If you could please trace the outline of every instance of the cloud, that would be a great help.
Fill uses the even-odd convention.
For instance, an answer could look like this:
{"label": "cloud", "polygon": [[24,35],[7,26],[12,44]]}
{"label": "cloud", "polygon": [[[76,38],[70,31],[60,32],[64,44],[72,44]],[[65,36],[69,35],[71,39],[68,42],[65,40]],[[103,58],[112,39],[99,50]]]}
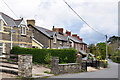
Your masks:
{"label": "cloud", "polygon": [[[90,43],[94,43],[99,41],[103,41],[105,40],[104,36],[103,36],[98,33],[97,33],[84,24],[84,22],[79,19],[63,1],[64,0],[4,0],[9,6],[16,14],[19,17],[23,17],[26,19],[35,19],[36,21],[36,25],[41,26],[50,29],[52,29],[53,24],[56,27],[62,27],[71,31],[74,33],[76,33],[82,37],[85,42]],[[118,0],[90,0],[92,1],[86,0],[66,0],[77,13],[95,29],[100,32],[104,34],[108,34],[110,36],[115,34],[116,36],[117,34],[118,29],[117,20],[118,16],[117,14]],[[1,11],[9,15],[14,18],[17,18],[13,14],[6,6],[3,2],[4,1],[1,1],[0,6]]]}

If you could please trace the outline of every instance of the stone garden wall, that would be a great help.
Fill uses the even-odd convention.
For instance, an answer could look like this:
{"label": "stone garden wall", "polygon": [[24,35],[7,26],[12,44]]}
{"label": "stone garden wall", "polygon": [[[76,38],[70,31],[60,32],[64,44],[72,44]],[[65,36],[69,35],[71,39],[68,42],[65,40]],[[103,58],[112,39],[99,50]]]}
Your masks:
{"label": "stone garden wall", "polygon": [[81,72],[81,64],[79,63],[73,63],[63,64],[59,64],[59,58],[57,57],[52,57],[51,62],[51,73],[55,74],[59,74],[70,73]]}
{"label": "stone garden wall", "polygon": [[18,76],[23,77],[27,77],[25,78],[29,77],[32,77],[32,55],[18,55]]}
{"label": "stone garden wall", "polygon": [[68,73],[70,73],[81,72],[81,68],[79,63],[70,63],[66,64],[59,64],[58,68],[59,72],[59,74]]}

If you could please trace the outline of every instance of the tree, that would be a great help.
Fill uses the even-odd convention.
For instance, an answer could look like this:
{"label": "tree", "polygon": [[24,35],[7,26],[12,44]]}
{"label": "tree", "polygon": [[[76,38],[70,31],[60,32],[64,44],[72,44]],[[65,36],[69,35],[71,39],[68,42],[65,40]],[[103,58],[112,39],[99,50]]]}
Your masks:
{"label": "tree", "polygon": [[94,54],[95,56],[96,54],[96,46],[93,44],[91,44],[87,47],[90,49],[90,53]]}
{"label": "tree", "polygon": [[104,42],[100,42],[102,43],[99,43],[96,45],[98,49],[99,53],[99,57],[100,55],[101,59],[105,59],[106,53],[106,43]]}

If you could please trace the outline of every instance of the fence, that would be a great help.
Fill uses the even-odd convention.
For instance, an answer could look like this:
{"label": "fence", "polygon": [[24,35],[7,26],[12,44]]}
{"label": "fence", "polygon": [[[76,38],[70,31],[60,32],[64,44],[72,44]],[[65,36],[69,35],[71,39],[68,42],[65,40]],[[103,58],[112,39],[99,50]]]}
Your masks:
{"label": "fence", "polygon": [[82,63],[81,67],[82,71],[87,71],[87,61],[82,61]]}
{"label": "fence", "polygon": [[97,60],[95,61],[87,61],[87,66],[95,67],[97,69],[102,66],[100,66],[101,64],[101,62]]}

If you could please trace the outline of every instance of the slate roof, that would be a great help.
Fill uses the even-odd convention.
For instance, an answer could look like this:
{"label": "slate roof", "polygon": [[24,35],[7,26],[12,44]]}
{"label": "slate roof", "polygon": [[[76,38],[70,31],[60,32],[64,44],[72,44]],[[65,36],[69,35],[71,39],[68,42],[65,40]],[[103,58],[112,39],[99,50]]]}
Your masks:
{"label": "slate roof", "polygon": [[60,40],[67,41],[68,40],[68,36],[58,35],[57,34],[57,39]]}
{"label": "slate roof", "polygon": [[87,44],[77,38],[72,36],[69,36],[70,39],[75,42],[78,43]]}
{"label": "slate roof", "polygon": [[7,24],[7,26],[13,26],[11,27],[17,26],[21,23],[23,19],[20,19],[16,20],[1,12],[0,13],[1,16]]}
{"label": "slate roof", "polygon": [[82,53],[81,54],[86,55],[88,54],[84,51],[82,50],[78,50]]}
{"label": "slate roof", "polygon": [[34,26],[33,27],[35,28],[39,31],[46,35],[47,37],[52,38],[53,36],[56,32],[50,30],[42,27]]}
{"label": "slate roof", "polygon": [[68,39],[70,39],[75,42],[78,43],[87,44],[81,41],[77,38],[72,36],[67,36],[61,35],[51,30],[41,27],[37,26],[33,26],[33,27],[47,36],[47,37],[52,38],[54,38],[52,37],[56,34],[57,35],[57,39],[60,40],[64,41],[68,41]]}
{"label": "slate roof", "polygon": [[52,38],[54,38],[52,37],[56,34],[57,35],[57,39],[60,40],[67,41],[68,40],[68,36],[64,36],[57,33],[51,30],[41,27],[37,26],[33,26],[33,27],[47,36],[47,37]]}

